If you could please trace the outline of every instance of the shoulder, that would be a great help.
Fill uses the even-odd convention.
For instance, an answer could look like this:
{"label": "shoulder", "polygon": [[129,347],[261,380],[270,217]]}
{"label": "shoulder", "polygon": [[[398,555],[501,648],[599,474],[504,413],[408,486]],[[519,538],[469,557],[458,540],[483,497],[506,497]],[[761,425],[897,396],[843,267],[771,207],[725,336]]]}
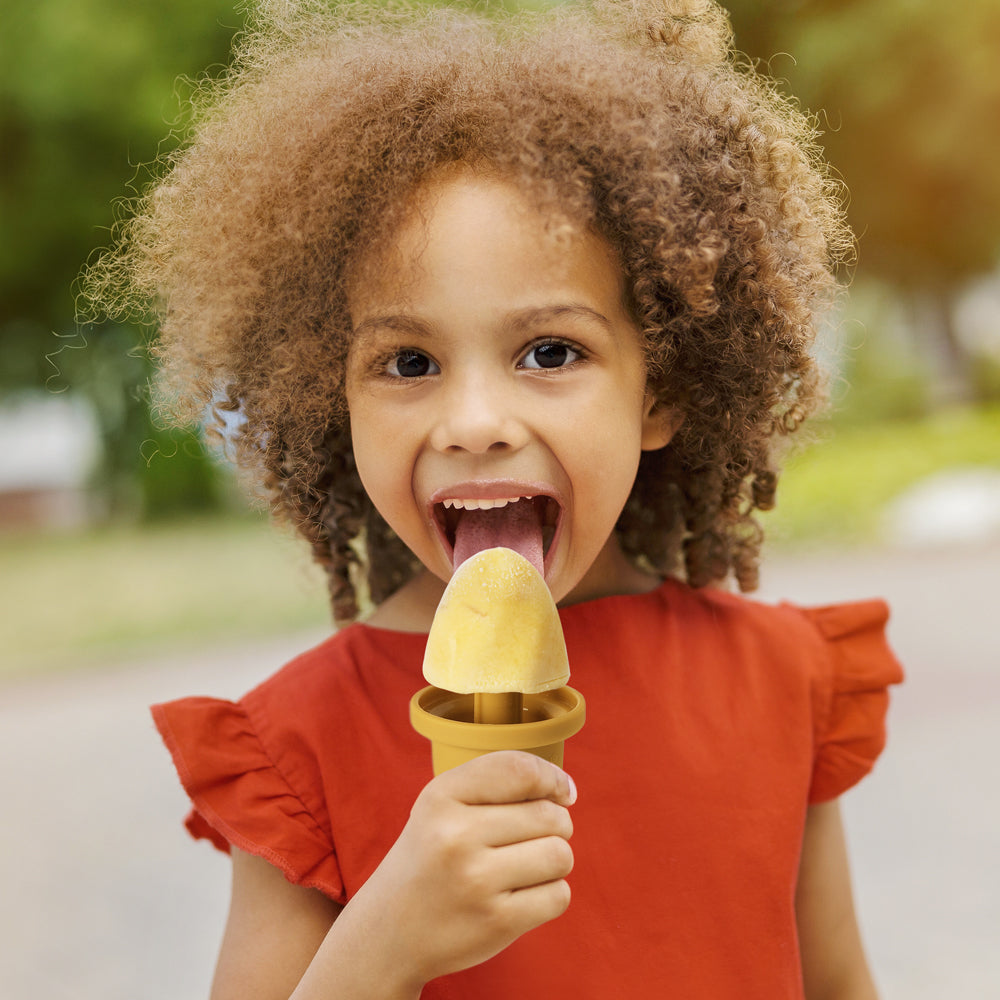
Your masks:
{"label": "shoulder", "polygon": [[420,673],[424,636],[350,626],[289,661],[286,665],[235,702],[211,697],[190,697],[153,706],[153,716],[181,774],[190,776],[188,790],[249,774],[270,775],[279,785],[292,785],[314,814],[323,818],[323,806],[312,796],[320,782],[320,772],[352,756],[356,747],[377,744],[375,734],[406,728],[409,698],[422,684]]}
{"label": "shoulder", "polygon": [[808,617],[795,607],[765,604],[715,588],[694,588],[670,579],[648,594],[614,597],[568,608],[562,613],[566,640],[574,675],[588,664],[628,663],[632,669],[659,677],[664,672],[697,675],[699,685],[711,681],[721,690],[736,685],[748,690],[794,691],[808,698],[808,690],[830,669],[826,641]]}
{"label": "shoulder", "polygon": [[719,591],[675,589],[675,600],[681,602],[681,613],[687,616],[701,636],[714,629],[719,633],[712,648],[723,644],[757,692],[766,686],[784,699],[794,693],[809,700],[816,753],[809,798],[814,804],[835,798],[869,772],[885,745],[889,687],[903,681],[903,671],[890,646],[886,632],[890,609],[881,598],[804,608],[787,602],[772,605]]}
{"label": "shoulder", "polygon": [[333,761],[339,769],[346,758],[356,761],[365,753],[394,745],[409,730],[408,707],[410,698],[424,683],[421,672],[425,635],[381,630],[353,624],[297,657],[241,699],[239,705],[269,756],[286,773],[309,772],[329,770]]}
{"label": "shoulder", "polygon": [[[154,718],[194,807],[187,826],[196,837],[206,837],[224,851],[231,845],[271,862],[297,885],[321,889],[329,897],[343,902],[348,888],[332,845],[340,839],[352,844],[351,811],[340,809],[335,821],[330,803],[366,802],[359,814],[371,817],[378,828],[397,829],[419,786],[426,752],[421,739],[408,725],[408,701],[420,684],[423,637],[350,626],[297,657],[236,702],[204,697],[183,699],[153,706]],[[392,782],[372,778],[392,774]]]}
{"label": "shoulder", "polygon": [[342,629],[317,645],[299,654],[266,680],[245,695],[241,702],[249,707],[268,705],[272,711],[282,705],[294,711],[314,711],[320,706],[328,708],[339,700],[369,694],[376,688],[392,690],[397,687],[407,689],[420,680],[420,668],[426,636],[414,633],[389,631],[356,624]]}
{"label": "shoulder", "polygon": [[682,583],[668,581],[658,593],[664,609],[669,609],[691,629],[717,635],[727,633],[740,642],[764,643],[772,652],[788,650],[800,655],[812,655],[826,662],[833,651],[850,651],[855,655],[867,653],[884,658],[888,650],[885,633],[890,611],[884,600],[876,599],[846,602],[815,607],[802,606],[785,601],[773,604],[712,587],[694,589]]}
{"label": "shoulder", "polygon": [[789,603],[770,604],[715,587],[693,588],[679,581],[668,580],[647,598],[623,607],[625,618],[651,632],[667,630],[680,636],[684,642],[704,649],[723,648],[746,656],[765,649],[771,657],[780,656],[787,652],[798,657],[823,658],[827,640],[808,611]]}
{"label": "shoulder", "polygon": [[588,647],[603,642],[627,645],[631,651],[641,647],[672,657],[728,663],[743,670],[757,670],[771,677],[782,675],[827,691],[853,683],[851,679],[877,678],[883,684],[898,682],[903,675],[886,639],[888,606],[880,599],[833,604],[821,607],[803,607],[786,602],[771,604],[714,587],[694,588],[671,578],[648,594],[612,598],[568,609],[563,615],[568,639],[572,634],[576,645]]}

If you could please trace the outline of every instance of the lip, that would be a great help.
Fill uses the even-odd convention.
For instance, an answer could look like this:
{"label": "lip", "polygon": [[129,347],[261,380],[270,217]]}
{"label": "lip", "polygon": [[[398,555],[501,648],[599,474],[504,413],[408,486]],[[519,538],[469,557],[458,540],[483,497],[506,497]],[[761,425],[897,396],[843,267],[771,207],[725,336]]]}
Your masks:
{"label": "lip", "polygon": [[448,500],[494,500],[512,498],[547,497],[558,505],[559,510],[553,535],[545,553],[543,567],[547,575],[562,532],[565,509],[565,504],[562,492],[548,482],[505,480],[477,480],[462,482],[437,489],[429,497],[427,503],[427,517],[436,532],[449,563],[453,565],[454,549],[436,513],[436,507]]}

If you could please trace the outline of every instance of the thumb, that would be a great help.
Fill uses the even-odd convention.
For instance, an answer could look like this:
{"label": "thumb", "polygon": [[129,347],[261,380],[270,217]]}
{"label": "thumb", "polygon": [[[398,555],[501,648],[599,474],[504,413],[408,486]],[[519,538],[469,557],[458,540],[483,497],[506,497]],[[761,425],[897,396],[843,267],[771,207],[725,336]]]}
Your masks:
{"label": "thumb", "polygon": [[471,805],[513,803],[538,799],[549,799],[565,807],[574,804],[577,798],[576,786],[572,779],[563,769],[533,754],[521,751],[497,751],[483,755],[465,763],[441,776],[449,779],[449,791],[457,800]]}

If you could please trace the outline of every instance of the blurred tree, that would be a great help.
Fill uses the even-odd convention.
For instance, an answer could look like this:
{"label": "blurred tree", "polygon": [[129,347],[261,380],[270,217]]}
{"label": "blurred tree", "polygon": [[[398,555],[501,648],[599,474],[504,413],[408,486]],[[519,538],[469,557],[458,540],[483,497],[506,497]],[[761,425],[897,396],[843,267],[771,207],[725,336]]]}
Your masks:
{"label": "blurred tree", "polygon": [[141,164],[153,161],[169,128],[181,123],[183,85],[178,74],[197,75],[226,61],[233,36],[243,21],[235,0],[173,0],[169,3],[137,3],[132,0],[33,0],[5,6],[0,44],[0,223],[4,229],[0,249],[0,391],[43,385],[57,391],[70,387],[91,397],[99,415],[107,452],[102,478],[115,501],[149,492],[141,480],[161,472],[147,442],[184,457],[169,463],[177,505],[211,499],[213,476],[194,437],[182,435],[166,440],[152,425],[144,397],[148,371],[138,330],[109,326],[88,331],[86,343],[74,328],[73,282],[85,258],[108,240],[114,201],[129,193],[126,186]]}
{"label": "blurred tree", "polygon": [[[71,385],[94,398],[109,446],[105,480],[122,496],[143,492],[153,476],[190,481],[176,501],[210,495],[211,481],[194,438],[164,441],[149,421],[140,332],[117,326],[88,332],[89,345],[74,333],[72,284],[81,262],[107,239],[115,199],[126,193],[125,182],[155,156],[168,129],[184,114],[177,76],[225,63],[232,38],[242,22],[242,0],[175,0],[145,4],[127,0],[33,0],[5,5],[0,41],[0,295],[0,391],[46,384],[57,390]],[[830,124],[823,142],[852,191],[850,214],[861,239],[861,271],[890,281],[919,306],[923,329],[932,329],[956,384],[968,386],[967,360],[951,327],[951,300],[968,277],[990,269],[996,261],[1000,223],[1000,187],[993,178],[1000,155],[1000,77],[994,66],[1000,47],[1000,2],[969,0],[946,8],[927,0],[728,0],[741,49],[771,65],[807,107],[825,112]],[[182,456],[159,465],[147,443]]]}
{"label": "blurred tree", "polygon": [[851,193],[849,216],[860,238],[859,272],[892,283],[911,303],[914,332],[936,356],[941,378],[937,389],[945,398],[968,397],[975,393],[971,361],[954,329],[955,298],[970,279],[993,269],[1000,254],[1000,192],[996,164],[1000,162],[1000,4],[995,0],[965,0],[952,6],[924,0],[728,0],[739,48],[789,82],[789,90],[809,109],[824,115],[826,154],[844,178]]}

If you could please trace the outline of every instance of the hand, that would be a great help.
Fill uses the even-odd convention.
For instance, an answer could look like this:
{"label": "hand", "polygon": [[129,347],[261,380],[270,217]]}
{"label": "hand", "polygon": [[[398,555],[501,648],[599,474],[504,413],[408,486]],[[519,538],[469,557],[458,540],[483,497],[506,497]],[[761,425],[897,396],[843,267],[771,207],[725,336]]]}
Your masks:
{"label": "hand", "polygon": [[563,770],[532,755],[511,750],[484,755],[434,778],[418,796],[405,829],[376,871],[347,907],[378,907],[382,915],[368,926],[378,926],[384,952],[413,971],[413,981],[422,985],[435,977],[476,965],[495,955],[525,932],[564,913],[571,895],[565,879],[572,869],[573,857],[568,841],[573,831],[568,808],[576,799],[575,787]]}

